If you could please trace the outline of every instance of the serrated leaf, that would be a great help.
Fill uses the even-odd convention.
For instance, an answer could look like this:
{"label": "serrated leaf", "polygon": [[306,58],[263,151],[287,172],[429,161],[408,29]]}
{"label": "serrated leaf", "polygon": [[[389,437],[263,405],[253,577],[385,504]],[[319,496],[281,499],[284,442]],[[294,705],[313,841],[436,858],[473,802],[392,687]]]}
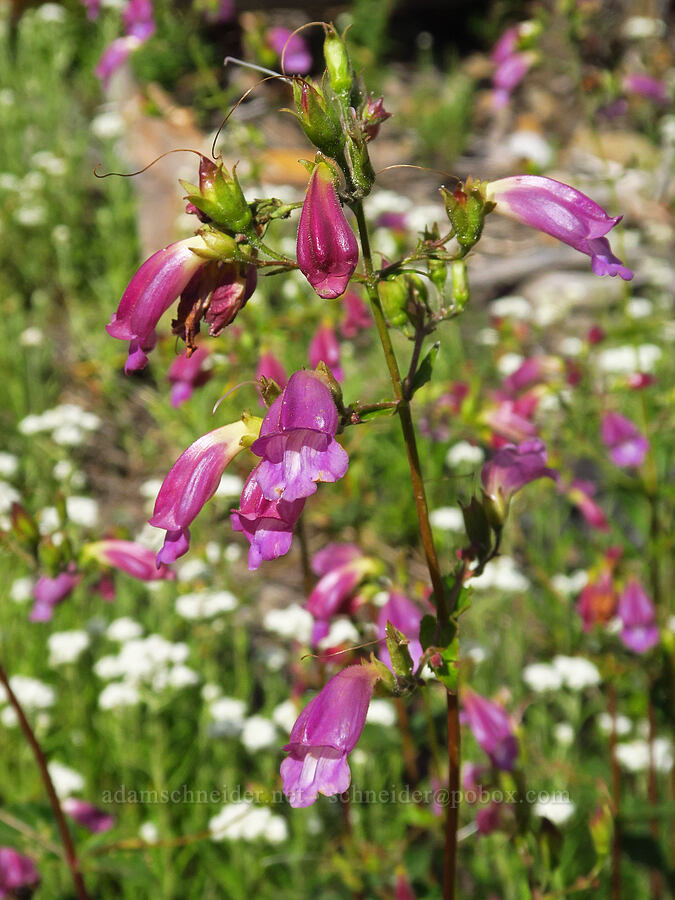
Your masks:
{"label": "serrated leaf", "polygon": [[422,361],[417,370],[411,384],[411,395],[415,393],[428,382],[430,381],[432,374],[434,365],[437,358],[440,346],[440,342],[436,341],[432,346]]}

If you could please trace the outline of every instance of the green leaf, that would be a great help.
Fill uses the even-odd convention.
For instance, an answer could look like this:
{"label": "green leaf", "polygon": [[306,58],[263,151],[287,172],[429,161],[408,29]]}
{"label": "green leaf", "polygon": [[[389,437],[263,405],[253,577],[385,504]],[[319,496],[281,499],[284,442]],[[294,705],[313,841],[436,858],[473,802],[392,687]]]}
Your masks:
{"label": "green leaf", "polygon": [[459,641],[456,635],[452,642],[441,651],[442,664],[434,669],[435,674],[448,690],[453,692],[457,690],[459,670],[458,662],[459,658]]}
{"label": "green leaf", "polygon": [[386,635],[386,641],[393,669],[396,675],[400,677],[407,677],[411,675],[413,670],[413,662],[408,648],[409,640],[405,635],[393,626],[391,622],[387,620],[385,629]]}
{"label": "green leaf", "polygon": [[411,394],[413,394],[430,381],[432,374],[434,365],[437,358],[441,342],[437,341],[432,346],[422,361],[417,370],[411,384]]}
{"label": "green leaf", "polygon": [[357,412],[360,422],[366,422],[377,418],[386,416],[390,417],[396,413],[396,407],[390,407],[392,408],[377,409],[364,412]]}

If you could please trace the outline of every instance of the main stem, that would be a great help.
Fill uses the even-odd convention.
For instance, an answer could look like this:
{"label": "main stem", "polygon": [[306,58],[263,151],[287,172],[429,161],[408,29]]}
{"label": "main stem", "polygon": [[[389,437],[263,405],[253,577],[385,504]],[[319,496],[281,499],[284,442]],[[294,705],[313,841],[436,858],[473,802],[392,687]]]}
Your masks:
{"label": "main stem", "polygon": [[11,687],[4,669],[0,663],[0,681],[4,687],[9,701],[15,711],[22,730],[32,750],[53,810],[65,854],[77,896],[81,900],[88,900],[88,896],[81,872],[78,858],[61,806],[48,770],[46,757],[24,713],[23,709]]}
{"label": "main stem", "polygon": [[[372,257],[368,230],[361,201],[355,201],[351,206],[357,221],[367,281],[366,285],[371,307],[398,404],[397,408],[406,449],[421,537],[433,591],[439,621],[447,621],[449,613],[444,584],[432,533],[414,426],[409,401],[405,394],[398,364],[377,289],[377,282],[373,275]],[[455,900],[457,832],[459,807],[457,800],[458,796],[460,764],[460,742],[459,711],[457,694],[448,692],[447,701],[449,783],[449,799],[446,814],[445,849],[444,857],[443,900]]]}

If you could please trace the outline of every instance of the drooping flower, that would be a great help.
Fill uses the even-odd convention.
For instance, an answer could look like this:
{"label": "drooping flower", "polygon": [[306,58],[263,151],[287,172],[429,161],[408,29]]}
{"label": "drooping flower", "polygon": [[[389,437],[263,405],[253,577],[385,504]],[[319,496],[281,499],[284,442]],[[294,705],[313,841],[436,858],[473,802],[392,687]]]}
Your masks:
{"label": "drooping flower", "polygon": [[379,567],[376,560],[363,556],[360,552],[346,559],[347,554],[343,554],[343,562],[339,561],[340,553],[336,558],[336,563],[320,579],[311,592],[304,607],[311,613],[319,627],[314,629],[313,643],[317,643],[328,631],[325,627],[351,597],[358,586],[367,576],[373,574]]}
{"label": "drooping flower", "polygon": [[34,604],[29,619],[34,622],[43,622],[50,621],[53,615],[54,608],[70,595],[78,583],[80,579],[73,566],[70,567],[53,578],[43,575],[37,581],[33,589]]}
{"label": "drooping flower", "polygon": [[165,478],[156,500],[153,515],[149,521],[152,526],[166,529],[167,533],[163,547],[157,555],[157,565],[171,563],[188,551],[190,537],[189,526],[217,489],[224,470],[234,457],[244,449],[245,443],[257,434],[260,420],[253,417],[247,416],[238,421],[214,430],[203,436],[187,448],[174,464]]}
{"label": "drooping flower", "polygon": [[213,373],[203,367],[210,354],[207,348],[200,346],[189,357],[186,350],[174,359],[166,375],[171,385],[171,405],[176,408],[189,399],[192,395],[194,389],[203,385],[211,378]]}
{"label": "drooping flower", "polygon": [[372,318],[367,306],[359,296],[353,290],[349,290],[345,293],[343,302],[344,310],[344,315],[340,325],[340,329],[341,333],[344,338],[355,338],[359,331],[369,328],[372,324]]}
{"label": "drooping flower", "polygon": [[466,690],[462,698],[463,709],[469,726],[479,746],[486,752],[494,766],[504,771],[512,771],[519,751],[519,747],[509,715],[503,707],[470,690]]}
{"label": "drooping flower", "polygon": [[250,570],[257,570],[262,562],[280,557],[288,552],[291,546],[293,529],[304,507],[305,498],[288,501],[283,499],[269,500],[264,497],[258,481],[259,464],[252,472],[244,486],[241,497],[239,509],[231,511],[231,522],[234,530],[243,532],[250,544],[248,564]]}
{"label": "drooping flower", "polygon": [[351,776],[347,756],[354,748],[362,732],[375,684],[379,677],[377,669],[374,665],[354,665],[346,668],[330,679],[319,694],[304,708],[292,729],[289,742],[284,748],[290,754],[281,764],[282,787],[293,808],[306,807],[314,803],[319,793],[330,796],[344,792],[349,787]]}
{"label": "drooping flower", "polygon": [[175,578],[175,573],[164,564],[157,567],[155,561],[155,553],[150,549],[136,542],[117,539],[107,539],[87,545],[83,548],[83,559],[97,559],[101,564],[118,569],[135,578],[144,581],[167,580]]}
{"label": "drooping flower", "polygon": [[607,533],[610,529],[609,523],[603,511],[593,499],[597,489],[594,483],[577,479],[572,482],[567,490],[567,494],[572,503],[577,507],[590,526],[596,529]]}
{"label": "drooping flower", "polygon": [[638,580],[633,577],[625,586],[619,598],[617,610],[617,614],[622,623],[621,640],[628,649],[636,653],[645,653],[659,642],[659,630],[656,624],[656,613],[653,603]]}
{"label": "drooping flower", "polygon": [[491,460],[484,464],[481,477],[484,492],[503,519],[506,515],[509,503],[513,495],[530,482],[546,476],[556,481],[559,473],[546,466],[547,454],[544,442],[538,439],[532,439],[516,445],[509,444],[499,449]]}
{"label": "drooping flower", "polygon": [[492,78],[494,88],[492,99],[494,108],[499,109],[508,105],[512,93],[522,80],[537,59],[537,54],[532,51],[514,52],[499,62]]}
{"label": "drooping flower", "polygon": [[641,434],[636,425],[630,420],[614,412],[609,412],[604,415],[601,425],[602,438],[603,442],[610,452],[610,457],[614,464],[620,467],[640,467],[649,449],[649,442],[645,436]]}
{"label": "drooping flower", "polygon": [[130,341],[129,358],[125,366],[126,373],[142,368],[147,364],[147,355],[156,343],[156,327],[161,317],[188,285],[196,272],[208,262],[192,250],[205,250],[206,244],[200,236],[173,243],[159,251],[145,261],[130,281],[106,330],[114,338]]}
{"label": "drooping flower", "polygon": [[263,459],[256,470],[256,478],[265,499],[272,501],[282,499],[288,502],[307,497],[316,492],[318,482],[335,482],[344,475],[348,466],[348,455],[334,438],[338,424],[337,410],[330,390],[316,374],[306,371],[298,371],[291,376],[283,392],[270,407],[261,427],[260,436],[251,446],[251,450]]}
{"label": "drooping flower", "polygon": [[292,74],[305,74],[312,68],[312,57],[307,45],[300,34],[294,33],[283,27],[272,27],[267,33],[265,41],[278,57],[284,72]]}
{"label": "drooping flower", "polygon": [[21,854],[11,847],[3,846],[0,849],[0,898],[9,898],[21,896],[20,889],[35,887],[40,883],[40,877],[33,861],[30,857]]}
{"label": "drooping flower", "polygon": [[593,271],[598,275],[618,275],[625,280],[630,280],[634,275],[612,252],[606,234],[621,220],[621,216],[611,217],[597,204],[587,196],[568,185],[550,178],[532,175],[518,175],[488,183],[486,189],[486,200],[496,203],[495,211],[551,235],[590,257]]}
{"label": "drooping flower", "polygon": [[311,175],[299,222],[297,241],[297,257],[299,268],[319,296],[325,299],[333,299],[345,292],[358,261],[358,246],[355,236],[344,215],[334,184],[330,168],[324,163],[319,163]]}
{"label": "drooping flower", "polygon": [[308,353],[310,365],[315,369],[321,361],[329,368],[337,381],[341,383],[344,379],[344,373],[340,363],[340,348],[334,329],[328,325],[322,324],[316,331],[310,342]]}
{"label": "drooping flower", "polygon": [[413,667],[417,668],[423,652],[419,637],[420,625],[424,612],[404,595],[396,592],[390,592],[388,600],[381,608],[378,615],[377,623],[378,637],[380,641],[378,649],[378,656],[387,666],[391,668],[391,660],[386,641],[386,625],[389,621],[396,629],[404,634],[409,640],[407,647],[413,663]]}
{"label": "drooping flower", "polygon": [[61,801],[61,805],[64,812],[76,822],[83,827],[93,833],[101,833],[109,830],[115,825],[115,817],[92,805],[75,797],[68,797]]}

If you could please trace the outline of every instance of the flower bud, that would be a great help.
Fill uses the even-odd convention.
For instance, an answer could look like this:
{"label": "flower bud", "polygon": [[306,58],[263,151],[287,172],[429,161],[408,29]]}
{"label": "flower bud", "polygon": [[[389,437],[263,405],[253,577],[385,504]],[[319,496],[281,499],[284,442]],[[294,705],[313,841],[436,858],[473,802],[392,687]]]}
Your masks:
{"label": "flower bud", "polygon": [[294,80],[293,85],[293,93],[299,121],[308,139],[322,152],[326,155],[333,158],[341,154],[342,132],[339,113],[331,110],[323,93],[306,81]]}
{"label": "flower bud", "polygon": [[327,28],[323,48],[327,73],[331,87],[343,103],[350,105],[350,96],[354,80],[353,73],[348,53],[343,40],[332,28]]}
{"label": "flower bud", "polygon": [[469,249],[477,243],[482,233],[485,216],[494,208],[494,204],[486,201],[479,183],[471,183],[469,179],[464,186],[458,185],[454,192],[450,192],[444,187],[440,189],[443,196],[448,217],[454,229],[454,235],[460,245],[465,249]]}
{"label": "flower bud", "polygon": [[221,162],[214,163],[205,157],[201,157],[199,169],[199,188],[186,182],[181,182],[188,193],[186,199],[215,223],[234,233],[244,233],[250,228],[252,221],[252,213],[243,193],[235,172],[236,165],[230,175]]}
{"label": "flower bud", "polygon": [[378,289],[382,309],[390,325],[395,327],[403,325],[408,321],[407,309],[408,301],[408,288],[404,277],[398,276],[379,282]]}
{"label": "flower bud", "polygon": [[470,296],[466,264],[462,258],[451,262],[452,293],[452,297],[454,305],[458,310],[463,310]]}

